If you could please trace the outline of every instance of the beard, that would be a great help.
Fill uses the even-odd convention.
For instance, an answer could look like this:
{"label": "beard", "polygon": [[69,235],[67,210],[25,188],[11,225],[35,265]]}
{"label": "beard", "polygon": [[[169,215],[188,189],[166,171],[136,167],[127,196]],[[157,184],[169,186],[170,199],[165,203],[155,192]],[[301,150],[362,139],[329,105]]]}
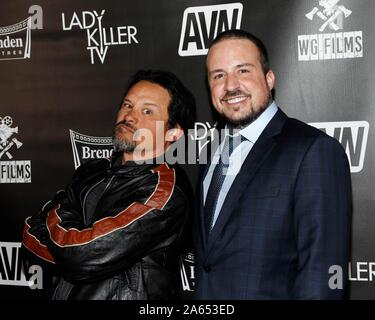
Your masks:
{"label": "beard", "polygon": [[114,150],[114,152],[121,152],[130,153],[134,152],[134,151],[136,147],[137,146],[135,141],[131,141],[123,137],[120,137],[121,133],[118,130],[116,125],[112,139],[113,146]]}
{"label": "beard", "polygon": [[[245,127],[257,119],[269,105],[270,105],[272,101],[272,97],[271,93],[270,93],[266,102],[261,105],[257,108],[255,112],[251,112],[254,108],[250,107],[247,113],[241,117],[237,119],[230,118],[223,114],[222,115],[225,119],[227,123],[229,128],[234,129],[241,129]],[[235,92],[233,93],[228,93],[225,98],[227,97],[230,98],[231,96],[235,96],[240,94],[243,92]]]}
{"label": "beard", "polygon": [[126,139],[122,139],[115,136],[114,136],[112,141],[114,150],[116,152],[121,152],[130,153],[134,152],[134,151],[136,147],[136,143],[133,141],[129,141]]}

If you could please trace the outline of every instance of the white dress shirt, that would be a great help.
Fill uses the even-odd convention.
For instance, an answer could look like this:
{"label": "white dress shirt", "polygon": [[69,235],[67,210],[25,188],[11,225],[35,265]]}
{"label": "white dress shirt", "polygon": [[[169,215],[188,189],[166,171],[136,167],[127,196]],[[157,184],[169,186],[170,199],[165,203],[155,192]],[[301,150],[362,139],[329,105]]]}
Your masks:
{"label": "white dress shirt", "polygon": [[[278,108],[275,102],[272,102],[270,106],[267,107],[257,119],[244,128],[237,132],[234,136],[241,135],[247,139],[235,148],[229,159],[229,166],[221,189],[219,195],[213,219],[213,226],[217,219],[226,197],[235,179],[241,168],[243,163],[253,147],[260,135],[276,113]],[[203,182],[204,202],[205,203],[213,172],[219,160],[220,154],[223,147],[225,139],[221,139],[223,141],[217,149],[215,153],[205,178]],[[227,126],[225,129],[225,136],[230,135]]]}

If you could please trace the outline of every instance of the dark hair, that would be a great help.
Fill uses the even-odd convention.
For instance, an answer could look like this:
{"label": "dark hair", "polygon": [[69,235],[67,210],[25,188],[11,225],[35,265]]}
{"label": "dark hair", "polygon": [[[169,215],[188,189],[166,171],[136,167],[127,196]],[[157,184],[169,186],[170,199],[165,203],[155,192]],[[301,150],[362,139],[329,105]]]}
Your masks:
{"label": "dark hair", "polygon": [[126,95],[130,88],[142,80],[157,84],[164,88],[169,92],[171,99],[168,109],[168,129],[175,128],[177,124],[180,125],[186,135],[189,128],[193,128],[196,116],[196,106],[194,97],[192,94],[173,73],[165,71],[155,70],[138,70],[130,79],[125,94]]}
{"label": "dark hair", "polygon": [[267,50],[263,42],[258,38],[252,34],[246,31],[238,29],[232,29],[223,32],[219,34],[218,35],[211,43],[209,47],[210,48],[214,45],[224,40],[231,39],[244,39],[248,40],[254,44],[258,49],[260,57],[260,61],[262,66],[262,68],[265,74],[269,71],[270,68],[269,63]]}

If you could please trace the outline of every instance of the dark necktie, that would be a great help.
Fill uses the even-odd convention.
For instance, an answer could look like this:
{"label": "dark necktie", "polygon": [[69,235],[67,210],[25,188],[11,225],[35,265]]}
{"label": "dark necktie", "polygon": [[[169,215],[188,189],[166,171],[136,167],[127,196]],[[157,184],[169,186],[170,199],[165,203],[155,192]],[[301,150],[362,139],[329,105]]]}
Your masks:
{"label": "dark necktie", "polygon": [[[235,137],[227,135],[225,138],[225,142],[222,150],[220,156],[219,160],[214,169],[209,187],[206,198],[204,209],[205,222],[206,234],[209,235],[213,227],[213,223],[215,211],[219,195],[221,189],[228,169],[229,163],[229,158],[236,146],[238,146],[243,140],[242,136]],[[237,137],[242,137],[238,140]]]}

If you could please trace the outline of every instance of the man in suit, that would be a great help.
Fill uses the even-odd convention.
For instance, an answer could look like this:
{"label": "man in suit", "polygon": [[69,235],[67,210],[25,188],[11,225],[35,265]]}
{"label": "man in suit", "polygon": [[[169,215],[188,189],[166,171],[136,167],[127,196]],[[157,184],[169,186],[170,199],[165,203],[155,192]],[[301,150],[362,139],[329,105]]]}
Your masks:
{"label": "man in suit", "polygon": [[345,152],[338,142],[324,133],[295,119],[290,118],[276,105],[271,93],[275,83],[275,75],[269,66],[266,48],[258,38],[243,30],[230,30],[218,35],[211,45],[206,60],[207,76],[213,105],[226,124],[217,149],[212,151],[211,161],[202,169],[201,180],[193,231],[196,253],[196,299],[343,299],[346,295],[351,233],[351,182],[349,166]]}

